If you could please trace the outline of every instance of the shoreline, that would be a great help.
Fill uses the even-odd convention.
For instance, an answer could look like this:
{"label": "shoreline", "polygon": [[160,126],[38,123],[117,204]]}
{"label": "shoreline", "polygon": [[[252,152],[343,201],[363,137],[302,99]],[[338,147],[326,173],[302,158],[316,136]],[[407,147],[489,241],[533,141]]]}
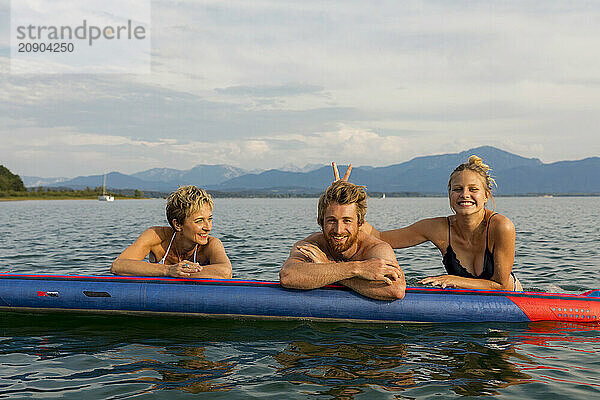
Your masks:
{"label": "shoreline", "polygon": [[[95,197],[73,197],[67,196],[45,197],[36,197],[16,196],[14,197],[4,197],[0,198],[0,202],[20,201],[43,200],[91,200],[100,201]],[[118,200],[134,200],[138,199],[147,200],[152,198],[145,198],[123,197],[118,197],[120,198],[115,197],[115,201]]]}
{"label": "shoreline", "polygon": [[[89,197],[55,196],[47,196],[43,197],[35,196],[16,196],[12,197],[0,197],[0,202],[41,200],[91,200],[98,201],[97,196]],[[510,197],[545,198],[550,199],[554,198],[583,197],[600,197],[600,193],[580,193],[576,194],[522,194],[494,195],[498,198],[505,197]],[[234,198],[255,199],[268,198],[281,199],[304,198],[317,198],[320,196],[315,194],[295,195],[248,195],[244,196],[232,194],[233,195],[221,195],[217,193],[211,195],[214,198]],[[447,196],[430,194],[426,195],[395,195],[392,193],[386,195],[386,199],[382,199],[380,195],[369,196],[369,200],[380,200],[399,198],[442,198]],[[120,200],[147,200],[158,199],[161,197],[115,197],[115,201]]]}

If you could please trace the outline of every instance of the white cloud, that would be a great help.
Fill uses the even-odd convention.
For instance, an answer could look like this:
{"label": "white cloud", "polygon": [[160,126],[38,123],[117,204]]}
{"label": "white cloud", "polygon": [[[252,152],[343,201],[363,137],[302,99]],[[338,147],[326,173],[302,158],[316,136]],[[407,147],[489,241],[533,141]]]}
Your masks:
{"label": "white cloud", "polygon": [[[42,165],[46,175],[61,175],[53,170],[79,170],[77,151],[96,161],[83,164],[90,172],[108,159],[119,170],[129,173],[156,166],[187,168],[199,163],[224,163],[250,168],[267,168],[287,164],[325,163],[331,160],[367,165],[383,165],[405,161],[416,156],[459,151],[482,145],[493,145],[529,157],[537,157],[546,162],[600,155],[600,53],[592,51],[600,46],[600,8],[595,3],[543,2],[380,1],[374,4],[357,1],[172,1],[153,1],[152,39],[153,71],[151,75],[18,77],[6,75],[0,83],[0,112],[15,119],[9,124],[0,122],[0,138],[11,144],[14,132],[31,140],[30,152],[19,146],[23,159],[17,166]],[[11,159],[6,146],[0,150],[3,159]]]}

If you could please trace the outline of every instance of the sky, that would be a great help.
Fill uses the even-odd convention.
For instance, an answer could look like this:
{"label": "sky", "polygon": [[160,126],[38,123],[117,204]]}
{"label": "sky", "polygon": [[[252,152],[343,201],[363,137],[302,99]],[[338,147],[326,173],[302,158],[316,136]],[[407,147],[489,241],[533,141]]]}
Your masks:
{"label": "sky", "polygon": [[[151,1],[151,73],[84,73],[22,74],[11,72],[10,29],[11,13],[10,0],[0,0],[0,163],[21,176],[70,177],[116,171],[128,174],[154,168],[189,169],[198,164],[227,164],[250,170],[276,168],[286,165],[341,163],[378,166],[400,163],[419,156],[459,152],[487,144],[526,157],[536,157],[546,163],[600,156],[600,3],[596,1],[442,1],[286,0]],[[27,0],[50,8],[51,0]]]}

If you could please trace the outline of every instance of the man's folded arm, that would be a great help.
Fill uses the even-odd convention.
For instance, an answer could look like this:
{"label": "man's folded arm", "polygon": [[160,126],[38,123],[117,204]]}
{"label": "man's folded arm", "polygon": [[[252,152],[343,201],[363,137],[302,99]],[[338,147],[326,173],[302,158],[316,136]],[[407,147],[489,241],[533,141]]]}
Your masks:
{"label": "man's folded arm", "polygon": [[308,262],[306,257],[298,250],[297,246],[303,242],[298,242],[293,247],[288,258],[282,267],[279,273],[281,285],[287,288],[304,289],[314,289],[346,279],[356,276],[352,272],[350,263],[338,263],[334,262],[324,263],[318,263]]}
{"label": "man's folded arm", "polygon": [[364,296],[379,300],[393,300],[402,299],[405,294],[405,284],[399,280],[396,281],[390,285],[382,281],[371,281],[356,277],[340,281],[338,282],[348,287]]}
{"label": "man's folded arm", "polygon": [[393,249],[387,244],[381,243],[370,250],[366,255],[373,258],[364,261],[367,262],[377,260],[381,261],[384,260],[388,261],[388,265],[392,264],[395,267],[394,276],[386,275],[389,281],[373,280],[369,280],[356,277],[340,281],[340,283],[367,297],[382,300],[391,300],[402,299],[405,294],[406,283],[403,272],[397,263]]}
{"label": "man's folded arm", "polygon": [[404,298],[405,281],[404,275],[397,263],[392,249],[386,244],[375,246],[367,255],[372,258],[361,261],[318,263],[308,262],[297,248],[299,242],[293,247],[289,257],[284,264],[280,272],[280,281],[281,285],[288,288],[303,289],[313,289],[334,283],[340,283],[367,297],[383,300],[392,300]]}

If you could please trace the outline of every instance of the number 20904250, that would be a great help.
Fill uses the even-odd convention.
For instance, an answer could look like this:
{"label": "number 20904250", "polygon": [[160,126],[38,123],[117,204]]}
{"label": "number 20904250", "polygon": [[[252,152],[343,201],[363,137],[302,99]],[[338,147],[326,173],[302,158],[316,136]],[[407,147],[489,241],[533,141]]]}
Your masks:
{"label": "number 20904250", "polygon": [[34,52],[51,52],[55,53],[74,52],[74,43],[18,43],[18,52],[21,53],[25,52],[29,53]]}

